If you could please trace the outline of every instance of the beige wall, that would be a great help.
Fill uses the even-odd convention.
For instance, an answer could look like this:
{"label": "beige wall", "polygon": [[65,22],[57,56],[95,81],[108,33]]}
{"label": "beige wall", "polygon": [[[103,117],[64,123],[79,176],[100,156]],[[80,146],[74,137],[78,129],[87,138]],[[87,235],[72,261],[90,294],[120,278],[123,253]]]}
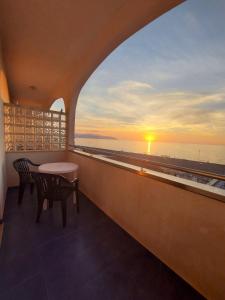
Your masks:
{"label": "beige wall", "polygon": [[1,40],[0,43],[0,219],[2,219],[3,215],[4,205],[6,192],[6,188],[7,184],[6,185],[5,166],[5,159],[4,138],[4,125],[3,106],[3,102],[9,102],[9,97],[7,81],[5,72],[4,67],[2,53],[1,48],[2,50],[1,44]]}
{"label": "beige wall", "polygon": [[2,55],[2,51],[1,40],[0,41],[0,99],[4,102],[9,102],[9,94],[7,81],[5,72],[3,59]]}
{"label": "beige wall", "polygon": [[4,126],[3,119],[4,121],[3,114],[3,103],[1,99],[0,100],[0,219],[2,219],[3,215],[4,206],[6,191],[6,186],[7,186],[6,182],[6,178],[5,173],[6,175],[5,164],[5,158],[4,139]]}
{"label": "beige wall", "polygon": [[50,151],[48,152],[28,152],[6,153],[6,159],[7,177],[8,187],[17,186],[18,184],[18,176],[16,172],[13,167],[13,161],[19,158],[21,158],[25,157],[31,160],[32,162],[41,164],[45,163],[65,161],[67,157],[66,156],[66,151]]}
{"label": "beige wall", "polygon": [[221,300],[225,298],[225,204],[216,200],[149,178],[141,176],[97,160],[69,152],[68,159],[79,164],[80,188],[91,200],[122,227],[194,287],[208,299]]}
{"label": "beige wall", "polygon": [[[4,35],[4,46],[3,50],[10,87],[11,98],[18,100],[20,104],[35,107],[41,102],[41,107],[49,107],[52,100],[63,97],[68,106],[75,93],[79,92],[81,88],[98,65],[120,44],[139,29],[182,2],[182,0],[172,0],[168,1],[156,0],[123,0],[107,1],[103,0],[93,1],[78,1],[70,0],[64,1],[48,0],[35,2],[24,0],[17,1],[13,0],[0,0],[0,34]],[[30,85],[37,86],[35,90],[31,89]],[[51,12],[51,18],[46,12]]]}

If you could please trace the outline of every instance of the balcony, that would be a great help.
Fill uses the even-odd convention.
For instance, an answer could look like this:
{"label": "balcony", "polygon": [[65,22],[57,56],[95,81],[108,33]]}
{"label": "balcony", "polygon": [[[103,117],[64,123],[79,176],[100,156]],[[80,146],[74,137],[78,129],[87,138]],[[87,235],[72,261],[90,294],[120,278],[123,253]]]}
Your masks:
{"label": "balcony", "polygon": [[[81,207],[81,214],[77,217],[74,213],[73,208],[69,208],[69,224],[64,232],[61,228],[61,218],[56,206],[53,214],[46,212],[41,223],[37,226],[34,222],[35,200],[27,193],[25,203],[21,208],[16,205],[17,188],[9,188],[8,192],[4,219],[5,223],[1,254],[7,282],[2,279],[5,287],[9,285],[10,289],[16,289],[18,280],[32,277],[29,272],[38,273],[35,264],[36,259],[30,258],[31,270],[26,270],[16,278],[11,278],[10,271],[19,266],[29,258],[25,258],[22,254],[28,252],[33,257],[33,252],[47,251],[46,257],[51,256],[48,251],[52,252],[51,266],[47,265],[49,278],[44,275],[44,279],[35,275],[34,281],[29,281],[20,288],[32,292],[47,279],[46,288],[42,289],[43,294],[47,291],[52,295],[49,299],[58,299],[55,294],[62,296],[54,286],[60,287],[66,293],[73,293],[74,280],[80,283],[77,292],[81,299],[86,299],[87,295],[96,295],[97,299],[104,299],[107,291],[109,299],[114,299],[114,291],[118,291],[118,299],[124,299],[124,294],[135,299],[143,299],[144,295],[154,295],[158,299],[199,299],[203,298],[180,278],[182,278],[202,294],[215,293],[218,300],[223,294],[222,286],[223,278],[223,256],[224,202],[213,198],[213,194],[202,195],[194,190],[188,190],[179,185],[175,185],[163,178],[156,177],[160,174],[149,174],[141,173],[138,168],[104,159],[78,151],[71,150],[50,152],[38,151],[18,153],[6,153],[7,183],[12,187],[17,185],[17,177],[12,168],[12,161],[18,157],[25,156],[37,162],[62,161],[75,162],[79,164],[80,191],[82,192]],[[131,276],[139,284],[132,289],[128,288]],[[77,280],[77,266],[71,266],[72,262],[78,265],[86,274],[78,272],[81,278]],[[153,278],[157,278],[156,283],[148,284]],[[23,257],[23,262],[17,261],[19,255]],[[76,255],[81,255],[80,261],[76,261]],[[70,294],[66,294],[64,299],[70,299]],[[62,271],[63,279],[59,278]],[[55,266],[56,260],[60,266]],[[173,270],[180,276],[174,275]],[[82,268],[83,258],[85,263]]]}
{"label": "balcony", "polygon": [[77,216],[71,201],[68,208],[69,216],[67,228],[62,230],[60,208],[55,206],[53,211],[45,211],[39,225],[34,223],[36,208],[35,195],[32,200],[28,191],[21,207],[17,206],[17,188],[12,188],[8,190],[4,221],[5,221],[4,235],[0,255],[1,276],[0,285],[0,299],[11,299],[10,297],[18,299],[111,299],[147,299],[151,298],[160,299],[204,299],[198,293],[140,244],[136,241],[86,197],[81,194],[81,213]]}
{"label": "balcony", "polygon": [[[70,147],[74,139],[74,119],[77,97],[82,86],[96,67],[113,49],[134,32],[182,1],[176,0],[166,4],[161,1],[111,1],[102,14],[102,1],[96,1],[96,6],[92,7],[90,2],[87,10],[85,4],[79,4],[79,11],[72,0],[67,8],[64,2],[53,6],[52,1],[46,1],[45,8],[53,13],[54,18],[50,18],[43,14],[43,6],[34,7],[25,1],[21,1],[19,6],[9,0],[0,3],[2,50],[0,54],[0,137],[0,162],[0,298],[4,300],[11,299],[122,299],[215,299],[222,300],[225,296],[225,265],[224,260],[225,238],[225,195],[222,189],[207,186],[179,178],[78,150]],[[36,196],[31,196],[27,190],[22,207],[17,206],[18,178],[12,166],[12,162],[19,157],[26,157],[37,163],[65,161],[74,162],[79,165],[81,208],[79,216],[75,215],[71,200],[68,209],[68,226],[62,230],[60,211],[56,205],[52,211],[44,211],[40,224],[35,224]],[[49,110],[53,100],[63,96],[67,113],[55,113]],[[87,21],[89,26],[84,26],[83,20]],[[77,42],[77,36],[84,37]],[[71,46],[65,50],[65,45]]]}

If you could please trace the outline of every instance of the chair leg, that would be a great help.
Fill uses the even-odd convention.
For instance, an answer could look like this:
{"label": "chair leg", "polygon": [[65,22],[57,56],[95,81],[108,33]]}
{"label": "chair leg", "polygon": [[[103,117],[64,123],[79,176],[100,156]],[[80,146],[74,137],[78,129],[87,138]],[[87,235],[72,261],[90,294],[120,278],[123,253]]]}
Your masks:
{"label": "chair leg", "polygon": [[33,194],[34,188],[34,183],[31,183],[30,186],[30,194]]}
{"label": "chair leg", "polygon": [[42,211],[43,207],[44,199],[39,200],[38,198],[38,208],[37,212],[36,223],[39,223],[40,218]]}
{"label": "chair leg", "polygon": [[78,214],[80,210],[79,197],[78,188],[76,188],[76,193],[75,191],[76,195],[76,206],[77,212]]}
{"label": "chair leg", "polygon": [[23,197],[25,188],[25,184],[21,183],[20,184],[19,189],[18,204],[20,205],[22,202]]}
{"label": "chair leg", "polygon": [[67,219],[66,221],[67,215],[66,200],[62,200],[61,203],[62,214],[63,226],[64,228],[66,225],[66,223]]}
{"label": "chair leg", "polygon": [[53,207],[53,201],[52,200],[48,200],[48,205],[49,209]]}

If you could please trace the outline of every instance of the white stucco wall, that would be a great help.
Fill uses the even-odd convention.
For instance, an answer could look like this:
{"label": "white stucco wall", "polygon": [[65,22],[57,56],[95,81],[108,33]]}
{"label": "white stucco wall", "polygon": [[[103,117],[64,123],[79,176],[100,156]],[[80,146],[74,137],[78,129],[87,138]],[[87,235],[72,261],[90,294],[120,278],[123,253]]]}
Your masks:
{"label": "white stucco wall", "polygon": [[35,163],[41,164],[45,163],[58,162],[66,161],[67,159],[67,151],[31,151],[29,152],[12,152],[6,153],[6,177],[7,179],[8,187],[13,187],[18,185],[19,183],[19,179],[18,175],[14,169],[13,166],[13,161],[17,159],[22,158],[24,157],[29,159]]}

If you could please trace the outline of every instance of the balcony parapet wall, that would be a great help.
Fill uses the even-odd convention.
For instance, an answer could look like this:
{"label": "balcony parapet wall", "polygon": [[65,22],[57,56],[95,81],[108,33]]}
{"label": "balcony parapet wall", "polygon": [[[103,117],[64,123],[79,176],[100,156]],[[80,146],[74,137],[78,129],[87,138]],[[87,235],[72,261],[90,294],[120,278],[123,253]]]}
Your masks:
{"label": "balcony parapet wall", "polygon": [[209,195],[202,195],[191,190],[183,189],[181,185],[172,185],[167,179],[160,180],[153,176],[146,176],[138,171],[129,171],[127,166],[119,167],[111,162],[85,154],[69,151],[68,160],[79,164],[80,189],[102,210],[150,251],[188,282],[208,299],[225,299],[225,262],[224,258],[225,240],[225,204],[221,201],[217,201]]}

